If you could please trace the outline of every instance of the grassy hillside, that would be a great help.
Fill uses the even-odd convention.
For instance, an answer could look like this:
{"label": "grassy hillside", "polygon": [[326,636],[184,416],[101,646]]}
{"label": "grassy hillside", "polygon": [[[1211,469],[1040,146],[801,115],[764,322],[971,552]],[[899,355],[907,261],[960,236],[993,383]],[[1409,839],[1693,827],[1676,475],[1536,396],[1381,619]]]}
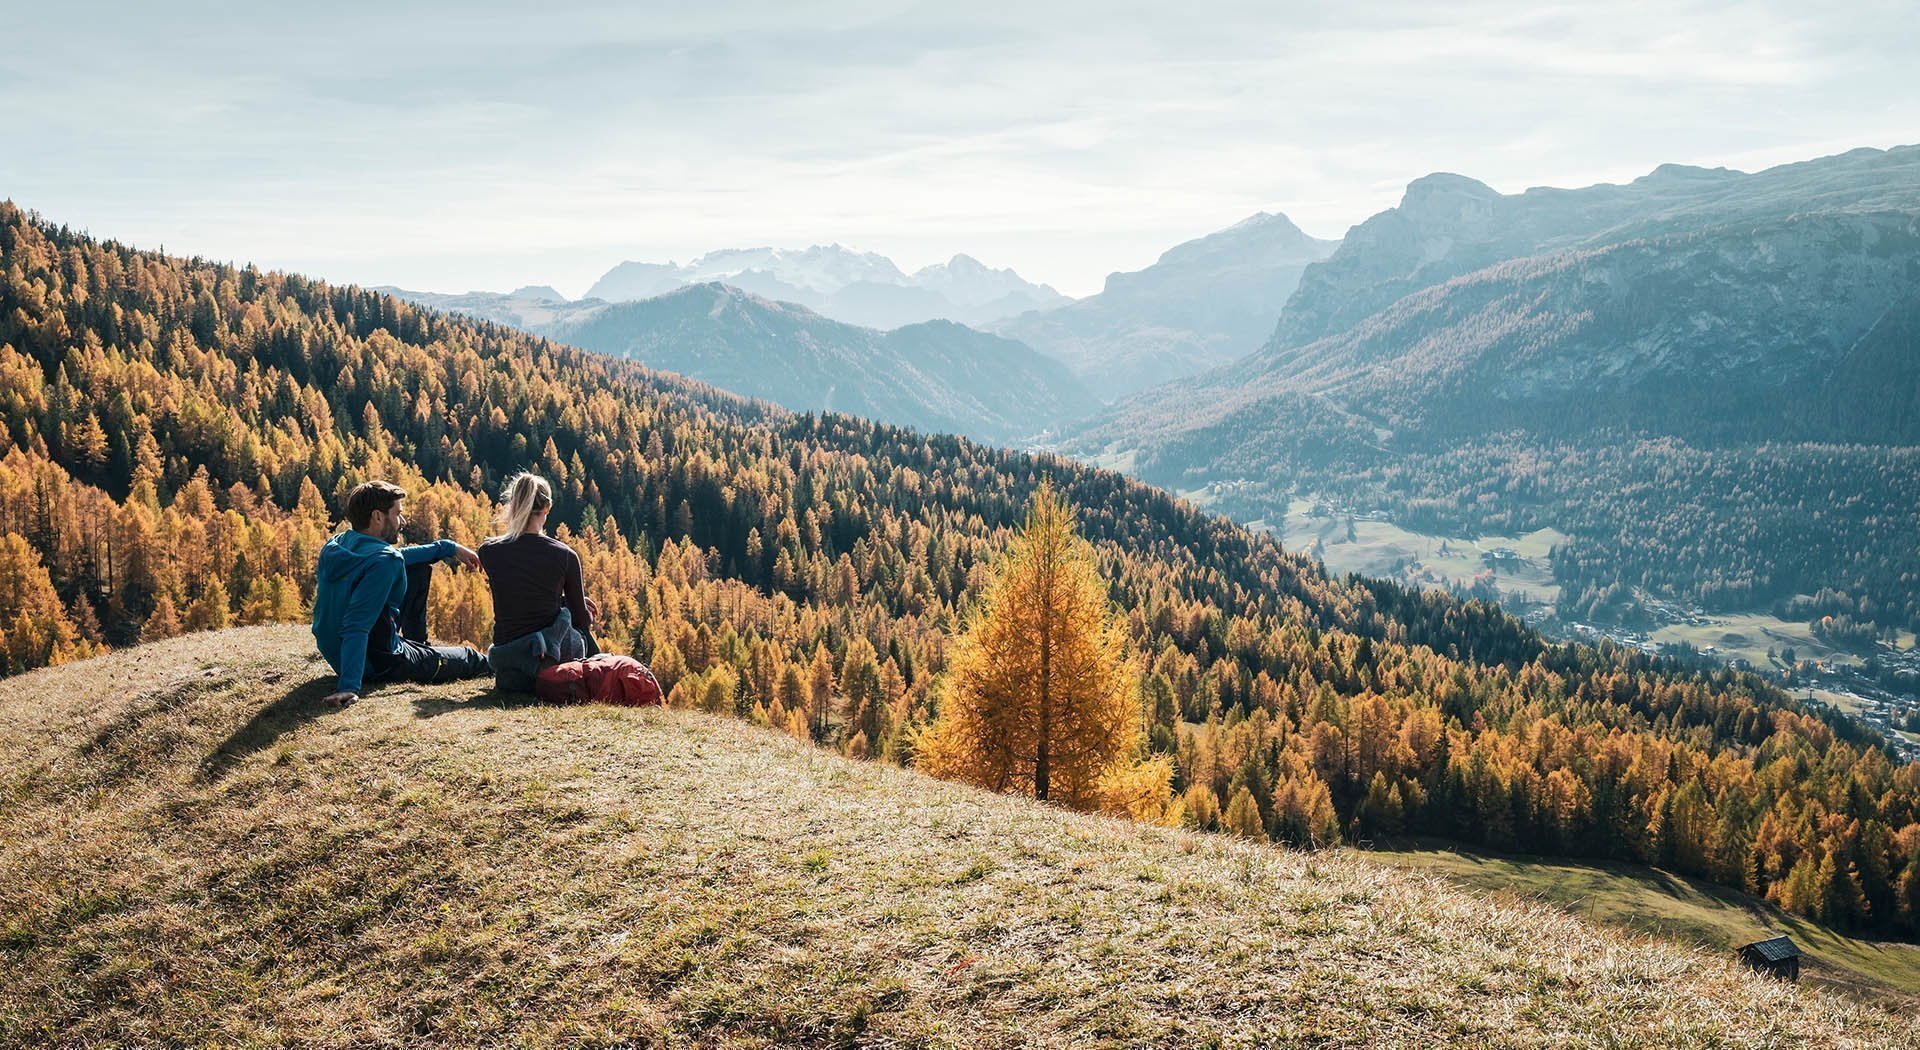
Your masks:
{"label": "grassy hillside", "polygon": [[1920,1041],[1920,1024],[1818,992],[1745,976],[1720,957],[1599,929],[1544,906],[1491,900],[1350,854],[1305,854],[1219,837],[1139,827],[988,795],[880,764],[853,763],[739,722],[680,712],[506,706],[471,685],[389,688],[344,711],[315,703],[330,687],[300,627],[263,627],[189,636],[0,681],[0,1041],[10,1045],[129,1043],[743,1044],[1066,1045],[1894,1046]]}
{"label": "grassy hillside", "polygon": [[1859,938],[1782,911],[1763,900],[1655,868],[1629,864],[1510,855],[1443,844],[1370,850],[1368,857],[1397,866],[1440,873],[1475,889],[1549,901],[1588,919],[1693,943],[1719,951],[1785,932],[1804,950],[1802,980],[1883,1000],[1908,1011],[1920,1004],[1920,944]]}

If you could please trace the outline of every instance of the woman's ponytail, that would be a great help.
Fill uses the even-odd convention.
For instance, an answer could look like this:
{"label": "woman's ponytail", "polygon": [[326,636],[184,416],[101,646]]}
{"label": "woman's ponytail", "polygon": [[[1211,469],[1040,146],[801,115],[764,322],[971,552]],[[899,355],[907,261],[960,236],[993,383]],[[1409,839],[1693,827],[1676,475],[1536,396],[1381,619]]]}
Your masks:
{"label": "woman's ponytail", "polygon": [[530,472],[519,472],[510,477],[502,490],[500,509],[495,521],[503,529],[497,538],[512,539],[525,532],[529,521],[538,511],[550,507],[552,502],[550,485],[546,480]]}

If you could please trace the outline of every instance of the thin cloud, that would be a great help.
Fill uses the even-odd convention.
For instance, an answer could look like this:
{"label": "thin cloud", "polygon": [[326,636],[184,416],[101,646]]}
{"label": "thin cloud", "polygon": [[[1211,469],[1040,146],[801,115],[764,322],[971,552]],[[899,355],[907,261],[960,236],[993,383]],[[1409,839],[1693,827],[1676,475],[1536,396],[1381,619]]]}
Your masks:
{"label": "thin cloud", "polygon": [[903,3],[564,5],[536,13],[518,4],[361,5],[318,19],[300,8],[51,10],[20,26],[0,63],[0,113],[21,148],[0,156],[0,192],[55,218],[136,242],[317,272],[330,278],[448,290],[548,282],[577,294],[620,258],[683,259],[720,247],[837,241],[890,254],[908,270],[964,251],[1078,295],[1095,290],[1109,271],[1143,266],[1172,244],[1264,210],[1283,210],[1310,232],[1330,237],[1397,201],[1407,181],[1437,169],[1472,175],[1502,190],[1631,178],[1665,161],[1757,167],[1851,147],[1920,140],[1920,100],[1907,82],[1920,34],[1902,4],[1830,3],[1813,14],[1781,4],[1370,4],[1348,11],[1315,4],[1057,5],[993,8]]}

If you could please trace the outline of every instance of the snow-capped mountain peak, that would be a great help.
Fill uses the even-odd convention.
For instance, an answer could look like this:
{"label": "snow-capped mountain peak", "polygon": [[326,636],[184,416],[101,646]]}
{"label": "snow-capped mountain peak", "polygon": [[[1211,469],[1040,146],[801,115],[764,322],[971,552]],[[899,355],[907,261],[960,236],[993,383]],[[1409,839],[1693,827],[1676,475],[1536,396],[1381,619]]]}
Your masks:
{"label": "snow-capped mountain peak", "polygon": [[994,269],[965,254],[956,254],[949,262],[926,267],[909,276],[883,254],[853,250],[836,243],[797,249],[766,247],[723,249],[704,254],[685,265],[628,261],[613,268],[588,291],[588,297],[616,302],[644,300],[695,282],[722,282],[774,301],[798,303],[837,320],[883,328],[938,318],[979,325],[1033,309],[1070,301],[1050,287],[1027,282],[1011,269]]}

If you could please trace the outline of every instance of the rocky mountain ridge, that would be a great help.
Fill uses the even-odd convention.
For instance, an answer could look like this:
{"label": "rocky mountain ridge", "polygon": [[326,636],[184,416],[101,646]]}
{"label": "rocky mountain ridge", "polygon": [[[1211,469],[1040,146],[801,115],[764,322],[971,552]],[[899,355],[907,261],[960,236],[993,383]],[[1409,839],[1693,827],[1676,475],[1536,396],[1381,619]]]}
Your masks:
{"label": "rocky mountain ridge", "polygon": [[1754,174],[1667,164],[1625,185],[1603,184],[1578,189],[1536,188],[1505,196],[1475,179],[1439,172],[1410,182],[1401,203],[1353,227],[1325,263],[1310,268],[1286,306],[1271,342],[1279,346],[1300,346],[1347,329],[1408,294],[1503,261],[1571,248],[1599,247],[1647,237],[1816,212],[1920,208],[1920,145],[1885,150],[1859,149],[1841,155],[1774,167]]}
{"label": "rocky mountain ridge", "polygon": [[[1304,398],[1324,412],[1358,421],[1366,444],[1460,440],[1519,427],[1562,438],[1597,429],[1689,437],[1863,440],[1833,399],[1852,390],[1882,439],[1920,441],[1920,425],[1899,427],[1903,405],[1879,405],[1889,391],[1906,389],[1920,356],[1892,351],[1920,283],[1920,147],[1857,151],[1757,173],[1664,166],[1630,184],[1502,195],[1472,178],[1434,174],[1411,183],[1401,204],[1355,227],[1327,260],[1308,267],[1267,345],[1234,362],[1121,403],[1081,434],[1080,448],[1099,450],[1144,434],[1147,454],[1179,448],[1160,468],[1201,476],[1234,468],[1204,432],[1225,426],[1237,443],[1287,439]],[[1335,442],[1316,454],[1324,461],[1372,453]]]}
{"label": "rocky mountain ridge", "polygon": [[1281,310],[1307,267],[1331,254],[1338,243],[1309,237],[1282,214],[1259,213],[1226,229],[1174,246],[1143,271],[1110,274],[1102,293],[1048,310],[1026,313],[993,326],[995,330],[1060,359],[1104,398],[1112,399],[1229,362],[1254,350],[1270,335]]}

